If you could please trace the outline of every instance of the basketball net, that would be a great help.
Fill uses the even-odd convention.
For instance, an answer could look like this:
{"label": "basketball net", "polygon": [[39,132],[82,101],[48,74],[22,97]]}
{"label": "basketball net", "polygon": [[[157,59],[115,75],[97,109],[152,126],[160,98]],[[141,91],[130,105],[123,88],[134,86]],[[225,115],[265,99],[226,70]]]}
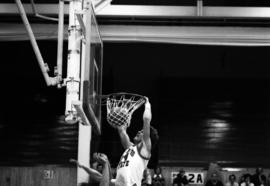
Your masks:
{"label": "basketball net", "polygon": [[134,94],[124,93],[115,93],[107,97],[107,104],[106,102],[107,108],[107,120],[110,125],[114,127],[121,126],[125,126],[129,127],[133,112],[137,109],[145,102],[145,98],[142,96]]}

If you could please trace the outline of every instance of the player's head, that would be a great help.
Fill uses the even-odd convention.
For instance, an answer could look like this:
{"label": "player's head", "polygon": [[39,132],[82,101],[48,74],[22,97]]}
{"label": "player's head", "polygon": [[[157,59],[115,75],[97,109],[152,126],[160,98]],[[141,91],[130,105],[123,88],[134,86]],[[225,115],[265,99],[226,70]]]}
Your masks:
{"label": "player's head", "polygon": [[102,173],[103,167],[103,165],[102,164],[98,164],[96,168],[97,171],[101,173]]}
{"label": "player's head", "polygon": [[[157,143],[159,138],[157,130],[153,127],[151,125],[150,129],[150,133],[151,145],[153,149],[155,147]],[[139,130],[134,138],[134,143],[137,144],[143,140],[143,130],[140,130],[140,132]]]}
{"label": "player's head", "polygon": [[139,130],[141,131],[138,131],[133,140],[135,144],[137,144],[142,141],[143,137],[143,130]]}

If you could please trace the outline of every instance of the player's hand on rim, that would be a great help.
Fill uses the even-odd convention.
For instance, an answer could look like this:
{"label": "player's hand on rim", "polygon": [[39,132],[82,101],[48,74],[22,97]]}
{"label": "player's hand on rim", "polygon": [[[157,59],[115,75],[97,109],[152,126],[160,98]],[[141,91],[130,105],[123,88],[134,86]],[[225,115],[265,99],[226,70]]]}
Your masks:
{"label": "player's hand on rim", "polygon": [[149,98],[145,96],[144,99],[145,97],[145,108],[148,109],[149,108],[150,110],[151,106],[151,105],[149,101]]}
{"label": "player's hand on rim", "polygon": [[146,96],[144,96],[145,100],[145,103],[149,102],[149,98]]}

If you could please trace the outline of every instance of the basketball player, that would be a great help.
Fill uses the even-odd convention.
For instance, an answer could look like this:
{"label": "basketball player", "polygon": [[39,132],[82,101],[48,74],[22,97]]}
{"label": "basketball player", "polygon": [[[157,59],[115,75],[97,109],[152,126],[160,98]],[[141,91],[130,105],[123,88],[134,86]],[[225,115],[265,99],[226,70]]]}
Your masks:
{"label": "basketball player", "polygon": [[117,167],[116,173],[115,186],[140,186],[143,177],[143,173],[147,166],[149,160],[151,156],[151,150],[155,145],[158,139],[158,135],[157,130],[150,126],[151,118],[152,120],[151,106],[148,99],[146,97],[145,108],[143,115],[143,129],[137,133],[137,134],[134,138],[134,144],[131,142],[126,130],[128,126],[121,126],[117,127],[118,132],[120,137],[121,143],[126,150],[121,157],[120,161]]}
{"label": "basketball player", "polygon": [[70,162],[75,163],[78,167],[83,169],[89,174],[91,179],[92,179],[96,182],[99,183],[99,186],[108,186],[110,185],[111,175],[111,169],[109,161],[106,155],[101,153],[94,153],[93,156],[94,161],[95,161],[101,164],[102,166],[102,170],[100,173],[99,171],[92,168],[87,167],[81,164],[76,160],[74,159],[70,159]]}

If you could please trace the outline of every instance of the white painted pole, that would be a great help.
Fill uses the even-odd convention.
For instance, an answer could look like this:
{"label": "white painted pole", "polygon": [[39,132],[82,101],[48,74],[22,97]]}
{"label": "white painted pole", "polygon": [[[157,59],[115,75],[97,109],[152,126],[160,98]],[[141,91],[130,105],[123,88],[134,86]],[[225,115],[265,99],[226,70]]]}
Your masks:
{"label": "white painted pole", "polygon": [[[82,92],[80,92],[81,87],[80,82],[82,83],[81,74],[81,66],[84,62],[84,54],[81,50],[81,45],[85,45],[82,42],[83,35],[82,30],[77,17],[75,13],[84,12],[84,9],[82,8],[84,5],[82,0],[74,0],[69,2],[69,23],[68,34],[69,32],[68,39],[68,59],[67,70],[66,91],[67,89],[66,96],[66,121],[72,121],[70,122],[76,121],[77,117],[76,109],[71,104],[77,101],[82,102]],[[85,166],[90,167],[90,149],[92,128],[91,125],[83,125],[80,121],[79,123],[78,149],[78,161]],[[83,169],[77,168],[77,184],[78,186],[84,183],[89,183],[89,176]]]}
{"label": "white painted pole", "polygon": [[70,1],[69,6],[69,12],[68,43],[68,51],[67,68],[66,89],[66,121],[69,122],[73,122],[75,115],[76,117],[76,112],[75,108],[72,107],[72,101],[79,101],[80,85],[80,51],[81,53],[80,48],[81,44],[80,40],[76,41],[78,40],[76,39],[81,37],[80,27],[75,15],[76,10],[77,11],[81,11],[81,1]]}
{"label": "white painted pole", "polygon": [[[79,123],[79,127],[78,146],[78,161],[82,164],[88,167],[90,167],[90,156],[91,140],[92,126],[90,125],[84,125],[81,123]],[[79,186],[83,183],[88,183],[89,181],[89,176],[87,172],[86,174],[86,171],[82,169],[77,169],[77,186]]]}

